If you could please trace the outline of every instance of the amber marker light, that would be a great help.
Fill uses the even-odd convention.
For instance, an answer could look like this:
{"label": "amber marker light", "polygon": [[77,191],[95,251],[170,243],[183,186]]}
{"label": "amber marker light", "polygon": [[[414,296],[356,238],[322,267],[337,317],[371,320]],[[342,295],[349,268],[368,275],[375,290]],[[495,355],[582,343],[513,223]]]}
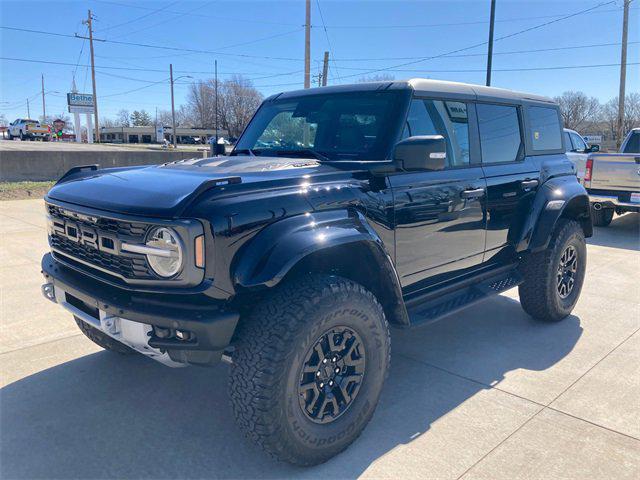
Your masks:
{"label": "amber marker light", "polygon": [[201,235],[195,238],[195,263],[196,267],[203,268],[205,267],[204,244],[204,235]]}

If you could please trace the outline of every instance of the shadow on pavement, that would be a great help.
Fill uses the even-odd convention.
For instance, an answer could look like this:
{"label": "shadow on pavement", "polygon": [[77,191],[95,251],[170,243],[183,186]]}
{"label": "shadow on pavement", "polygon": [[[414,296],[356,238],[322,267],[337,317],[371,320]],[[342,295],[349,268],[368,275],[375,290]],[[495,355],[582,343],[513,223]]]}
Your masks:
{"label": "shadow on pavement", "polygon": [[507,372],[516,369],[542,370],[551,367],[570,352],[582,333],[579,320],[573,316],[558,324],[539,324],[527,317],[515,300],[501,296],[434,325],[414,330],[393,332],[393,365],[378,411],[360,439],[344,453],[321,466],[301,469],[275,462],[244,440],[236,429],[226,393],[227,367],[170,369],[138,356],[122,357],[106,352],[91,354],[35,374],[7,386],[1,392],[1,477],[6,478],[257,478],[310,477],[348,478],[358,476],[377,459],[399,445],[408,444],[429,430],[433,423],[484,389],[484,385],[445,373],[424,363],[452,365],[487,385],[500,381]]}
{"label": "shadow on pavement", "polygon": [[628,213],[621,216],[615,216],[611,224],[607,227],[594,227],[594,235],[587,242],[588,244],[639,251],[640,249],[640,214],[634,213]]}

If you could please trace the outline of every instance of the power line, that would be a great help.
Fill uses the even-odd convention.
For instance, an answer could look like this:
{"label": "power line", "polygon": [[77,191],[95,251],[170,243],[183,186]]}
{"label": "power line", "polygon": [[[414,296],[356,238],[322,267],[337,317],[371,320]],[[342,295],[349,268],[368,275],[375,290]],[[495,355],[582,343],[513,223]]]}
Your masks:
{"label": "power line", "polygon": [[316,2],[321,21],[329,49],[330,55],[334,68],[338,80],[342,80],[341,79],[335,60],[334,54],[334,50],[331,43],[324,20],[322,11],[319,0],[316,0]]}
{"label": "power line", "polygon": [[[158,49],[162,50],[177,51],[215,55],[236,57],[245,58],[253,58],[274,60],[297,61],[301,61],[300,58],[255,55],[247,54],[236,54],[211,50],[193,49],[181,47],[177,47],[131,42],[103,39],[94,39],[94,41],[99,41],[103,43],[108,43],[129,46],[133,46]],[[0,26],[1,29],[46,35],[51,35],[60,37],[75,38],[81,38],[80,36],[67,34],[15,27]],[[263,41],[258,39],[253,42]],[[221,48],[229,48],[228,46]]]}
{"label": "power line", "polygon": [[[396,29],[419,28],[450,27],[476,25],[482,25],[490,22],[482,19],[477,21],[459,22],[431,23],[427,24],[399,24],[359,25],[327,25],[326,28],[331,29]],[[495,22],[510,23],[520,21],[536,20],[548,18],[558,18],[567,14],[556,14],[554,15],[548,15],[524,17],[504,19],[496,19]],[[623,8],[616,8],[612,9],[600,10],[600,13],[615,12],[619,12]]]}
{"label": "power line", "polygon": [[99,30],[100,33],[124,26],[141,20],[155,14],[167,9],[175,5],[182,0],[178,0],[163,7],[152,10],[151,12],[127,21]]}
{"label": "power line", "polygon": [[[493,72],[500,71],[504,72],[517,71],[537,71],[552,70],[575,69],[620,66],[620,63],[613,63],[609,64],[600,64],[578,65],[568,65],[544,67],[527,67],[492,69]],[[486,72],[486,69],[400,69],[396,70],[388,70],[395,72],[433,73],[459,73],[482,72]],[[627,65],[638,65],[640,62],[634,63],[627,63]]]}
{"label": "power line", "polygon": [[[541,28],[573,17],[587,13],[603,6],[615,3],[615,0],[610,0],[610,1],[567,15],[563,17],[520,30],[494,39],[494,42],[509,38]],[[363,73],[368,74],[392,70],[398,68],[423,62],[429,60],[435,59],[473,49],[487,44],[487,41],[483,41],[478,43],[433,56],[423,58],[391,66],[371,70]],[[342,78],[348,78],[363,75],[361,74],[351,74]]]}
{"label": "power line", "polygon": [[[13,61],[31,63],[37,63],[67,66],[77,66],[73,63],[44,60],[29,59],[12,57],[0,57],[0,60]],[[108,66],[100,66],[96,65],[95,68],[101,70],[106,69],[111,70],[134,71],[162,73],[166,70],[143,68]],[[295,71],[279,73],[257,77],[254,79],[270,78],[280,76],[292,75],[301,72],[301,70],[295,70]],[[202,74],[205,75],[214,73],[211,71],[201,71],[175,70],[175,73]],[[223,75],[252,75],[257,74],[260,72],[218,72]],[[78,64],[79,67],[90,67],[90,65],[82,64]],[[106,72],[99,72],[104,74]]]}
{"label": "power line", "polygon": [[[620,46],[621,42],[613,42],[611,43],[592,44],[536,49],[519,50],[500,52],[494,52],[493,55],[505,55],[529,53],[535,53],[553,51],[557,51],[577,49],[616,46]],[[410,60],[424,58],[423,56],[413,56],[409,57],[390,57],[368,58],[356,58],[336,59],[337,61],[344,62],[375,61],[400,60]],[[461,54],[445,55],[446,58],[483,57],[486,56],[486,53],[470,53],[468,54]],[[640,43],[637,41],[627,43],[630,45]],[[346,67],[340,67],[344,69],[350,69]]]}

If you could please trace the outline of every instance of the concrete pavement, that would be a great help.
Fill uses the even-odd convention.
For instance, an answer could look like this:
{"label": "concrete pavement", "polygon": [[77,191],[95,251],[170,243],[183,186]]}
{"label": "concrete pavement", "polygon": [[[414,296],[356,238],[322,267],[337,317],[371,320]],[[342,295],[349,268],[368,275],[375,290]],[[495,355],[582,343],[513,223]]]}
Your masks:
{"label": "concrete pavement", "polygon": [[525,315],[517,301],[516,289],[438,323],[412,331],[392,331],[392,369],[376,414],[359,440],[342,454],[323,465],[305,470],[274,462],[239,436],[226,395],[227,367],[170,369],[141,357],[122,357],[104,352],[80,334],[69,315],[40,296],[39,259],[47,249],[43,205],[39,200],[0,202],[0,374],[0,477],[5,478],[319,478],[404,478],[463,479],[639,478],[640,470],[640,215],[617,217],[609,228],[596,230],[595,237],[589,240],[587,281],[574,315],[557,324],[538,324]]}

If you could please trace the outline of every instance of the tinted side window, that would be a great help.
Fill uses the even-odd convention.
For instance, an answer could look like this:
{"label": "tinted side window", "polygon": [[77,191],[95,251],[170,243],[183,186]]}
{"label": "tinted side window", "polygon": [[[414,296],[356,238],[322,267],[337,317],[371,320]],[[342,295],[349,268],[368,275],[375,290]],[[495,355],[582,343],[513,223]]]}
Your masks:
{"label": "tinted side window", "polygon": [[571,137],[573,145],[573,150],[579,153],[584,153],[587,148],[587,146],[583,139],[578,135],[574,133],[571,133]]}
{"label": "tinted side window", "polygon": [[530,107],[528,111],[530,134],[533,150],[538,151],[562,149],[561,128],[558,113],[555,108],[539,107]]}
{"label": "tinted side window", "polygon": [[486,164],[512,162],[518,160],[522,149],[522,142],[517,107],[486,104],[477,104],[478,120],[482,154],[482,161]]}
{"label": "tinted side window", "polygon": [[565,151],[568,152],[572,151],[573,149],[571,138],[568,132],[563,132],[565,145]]}
{"label": "tinted side window", "polygon": [[441,135],[445,138],[447,146],[447,166],[454,167],[469,165],[469,136],[467,106],[464,102],[413,99],[411,105],[402,137],[407,138],[411,136],[430,135]]}
{"label": "tinted side window", "polygon": [[640,153],[640,132],[634,132],[625,146],[624,153]]}

